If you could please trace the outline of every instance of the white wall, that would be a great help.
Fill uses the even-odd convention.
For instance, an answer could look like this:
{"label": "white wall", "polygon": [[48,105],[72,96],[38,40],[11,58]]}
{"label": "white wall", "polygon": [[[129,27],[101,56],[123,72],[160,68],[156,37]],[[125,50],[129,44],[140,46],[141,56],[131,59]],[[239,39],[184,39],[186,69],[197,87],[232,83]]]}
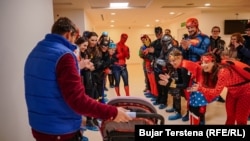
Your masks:
{"label": "white wall", "polygon": [[84,11],[82,10],[54,10],[54,14],[55,20],[59,18],[60,17],[68,17],[77,25],[80,30],[80,34],[82,34],[82,33],[85,29],[85,22]]}
{"label": "white wall", "polygon": [[0,55],[1,56],[0,63],[1,68],[0,71],[0,77],[1,81],[0,88],[0,121],[1,125],[0,132],[0,141],[11,141],[15,140],[20,141],[35,141],[33,139],[28,121],[27,110],[25,101],[24,90],[24,71],[24,63],[26,58],[28,54],[38,41],[42,39],[46,33],[50,32],[51,27],[53,23],[53,9],[52,0],[21,0],[23,1],[15,0],[0,0],[0,17],[1,21],[0,32],[1,30],[0,47],[1,48]]}
{"label": "white wall", "polygon": [[87,31],[94,31],[95,29],[91,23],[92,23],[92,21],[86,13],[84,11],[84,23],[85,21],[84,26],[85,27],[84,30]]}

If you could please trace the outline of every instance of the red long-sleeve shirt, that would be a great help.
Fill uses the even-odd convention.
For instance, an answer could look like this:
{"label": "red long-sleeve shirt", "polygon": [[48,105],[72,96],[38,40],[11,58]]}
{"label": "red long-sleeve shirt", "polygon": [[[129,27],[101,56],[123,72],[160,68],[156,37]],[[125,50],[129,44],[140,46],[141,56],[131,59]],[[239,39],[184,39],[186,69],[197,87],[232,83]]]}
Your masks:
{"label": "red long-sleeve shirt", "polygon": [[236,72],[232,69],[226,68],[221,68],[218,73],[218,80],[215,87],[213,88],[211,88],[199,87],[198,91],[202,92],[208,102],[210,102],[220,95],[224,87],[228,87],[228,94],[234,95],[235,98],[238,93],[239,95],[239,90],[244,89],[242,88],[246,86],[245,85],[239,86],[234,86],[235,84],[239,84],[246,81],[243,77],[242,77]]}
{"label": "red long-sleeve shirt", "polygon": [[[118,111],[117,111],[116,107],[108,105],[103,104],[91,98],[85,93],[85,89],[81,81],[81,78],[76,68],[75,61],[71,54],[65,54],[59,61],[56,68],[57,81],[63,97],[66,103],[76,112],[82,115],[99,118],[102,119],[112,119],[116,117]],[[52,135],[45,134],[32,130],[33,135],[37,140],[38,141],[53,141],[57,140],[59,136],[61,141],[66,140],[67,140],[73,137],[76,133],[72,133],[63,135]]]}

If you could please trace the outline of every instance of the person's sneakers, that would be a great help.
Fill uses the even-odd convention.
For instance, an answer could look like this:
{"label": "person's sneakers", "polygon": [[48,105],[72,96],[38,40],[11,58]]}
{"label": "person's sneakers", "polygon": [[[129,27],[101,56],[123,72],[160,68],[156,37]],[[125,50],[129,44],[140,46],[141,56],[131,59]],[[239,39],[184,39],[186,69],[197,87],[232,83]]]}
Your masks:
{"label": "person's sneakers", "polygon": [[187,112],[185,116],[182,117],[182,121],[184,121],[184,122],[189,120],[189,112]]}
{"label": "person's sneakers", "polygon": [[145,97],[149,98],[153,98],[154,96],[150,93],[146,94],[145,95],[144,93]]}
{"label": "person's sneakers", "polygon": [[103,102],[106,103],[109,101],[108,98],[104,97]]}
{"label": "person's sneakers", "polygon": [[110,88],[114,88],[115,86],[114,85],[110,85]]}
{"label": "person's sneakers", "polygon": [[83,126],[83,124],[80,128],[81,131],[86,131],[87,130],[86,126]]}
{"label": "person's sneakers", "polygon": [[171,109],[166,109],[166,112],[171,113],[175,111],[175,109],[173,108],[169,108]]}
{"label": "person's sneakers", "polygon": [[107,91],[108,91],[107,87],[104,87],[104,90]]}
{"label": "person's sneakers", "polygon": [[99,131],[99,128],[98,127],[94,125],[95,126],[89,126],[91,125],[85,127],[88,128],[86,129],[93,131]]}
{"label": "person's sneakers", "polygon": [[99,131],[99,129],[97,125],[95,124],[93,120],[87,120],[86,123],[86,129],[93,131]]}
{"label": "person's sneakers", "polygon": [[175,120],[183,118],[181,117],[183,116],[179,113],[175,113],[177,114],[171,115],[167,118],[169,119],[167,120]]}
{"label": "person's sneakers", "polygon": [[102,121],[99,119],[94,118],[93,121],[93,122],[96,126],[100,127]]}
{"label": "person's sneakers", "polygon": [[82,136],[82,137],[81,141],[89,141],[89,140],[86,136]]}
{"label": "person's sneakers", "polygon": [[154,106],[159,105],[160,105],[160,102],[159,104],[156,100],[154,103],[153,101],[153,105],[156,105]]}
{"label": "person's sneakers", "polygon": [[162,104],[160,104],[159,107],[159,109],[163,109],[167,107],[166,105]]}
{"label": "person's sneakers", "polygon": [[156,99],[157,98],[153,97],[152,96],[151,101],[156,101]]}

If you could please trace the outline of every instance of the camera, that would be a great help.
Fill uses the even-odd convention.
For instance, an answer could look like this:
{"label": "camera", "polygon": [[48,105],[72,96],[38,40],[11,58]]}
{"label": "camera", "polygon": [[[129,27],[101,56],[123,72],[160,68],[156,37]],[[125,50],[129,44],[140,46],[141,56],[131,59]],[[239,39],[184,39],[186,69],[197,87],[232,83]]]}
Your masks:
{"label": "camera", "polygon": [[166,61],[162,59],[156,59],[156,64],[157,64],[164,67],[166,66]]}
{"label": "camera", "polygon": [[188,34],[183,34],[183,38],[181,39],[187,40],[188,38]]}

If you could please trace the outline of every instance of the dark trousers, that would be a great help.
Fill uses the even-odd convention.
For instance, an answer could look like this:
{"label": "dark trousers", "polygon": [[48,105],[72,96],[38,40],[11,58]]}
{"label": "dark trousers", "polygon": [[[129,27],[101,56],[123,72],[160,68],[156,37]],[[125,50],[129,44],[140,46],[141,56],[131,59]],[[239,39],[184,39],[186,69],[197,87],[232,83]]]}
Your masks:
{"label": "dark trousers", "polygon": [[181,113],[181,96],[178,92],[177,94],[172,94],[173,96],[173,107],[177,113]]}
{"label": "dark trousers", "polygon": [[108,78],[110,86],[114,86],[114,75],[112,74],[108,74]]}
{"label": "dark trousers", "polygon": [[155,78],[156,80],[158,92],[158,96],[156,100],[156,102],[162,104],[167,105],[168,93],[168,87],[167,86],[163,86],[158,83],[159,79],[160,81],[159,75],[160,73],[155,72],[154,75],[155,73]]}

